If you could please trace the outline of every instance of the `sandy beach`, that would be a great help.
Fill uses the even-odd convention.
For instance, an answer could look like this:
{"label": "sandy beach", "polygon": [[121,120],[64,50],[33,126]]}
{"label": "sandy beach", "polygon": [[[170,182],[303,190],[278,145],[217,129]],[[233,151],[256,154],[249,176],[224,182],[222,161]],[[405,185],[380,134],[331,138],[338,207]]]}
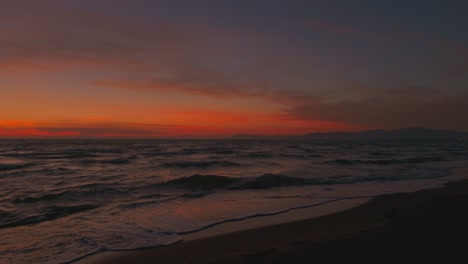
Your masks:
{"label": "sandy beach", "polygon": [[[367,203],[363,200],[349,202],[340,205],[354,208],[336,213],[344,208],[336,208],[327,212],[304,219],[306,210],[301,213],[292,213],[290,221],[282,222],[287,214],[281,215],[282,220],[271,218],[257,218],[265,224],[234,222],[231,227],[221,225],[209,231],[185,237],[183,242],[167,247],[133,251],[117,252],[105,252],[79,261],[80,264],[133,263],[310,263],[314,262],[321,263],[466,263],[468,255],[465,250],[468,240],[468,180],[447,183],[443,188],[426,190],[410,193],[402,193],[379,196]],[[458,174],[466,175],[467,170],[458,170]]]}

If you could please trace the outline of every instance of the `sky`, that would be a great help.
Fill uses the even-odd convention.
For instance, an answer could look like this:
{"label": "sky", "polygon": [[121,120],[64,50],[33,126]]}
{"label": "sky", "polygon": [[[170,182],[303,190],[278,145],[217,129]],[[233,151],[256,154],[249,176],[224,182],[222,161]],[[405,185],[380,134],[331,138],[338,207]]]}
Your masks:
{"label": "sky", "polygon": [[225,137],[237,134],[255,134],[276,135],[334,131],[352,131],[414,127],[468,131],[468,0],[381,0],[106,0],[0,0],[0,137],[75,137],[190,138]]}

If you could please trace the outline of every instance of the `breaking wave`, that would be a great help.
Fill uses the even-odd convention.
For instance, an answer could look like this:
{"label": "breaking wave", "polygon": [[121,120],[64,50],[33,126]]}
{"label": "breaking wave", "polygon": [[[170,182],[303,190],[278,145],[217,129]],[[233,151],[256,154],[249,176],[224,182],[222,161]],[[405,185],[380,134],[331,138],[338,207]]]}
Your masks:
{"label": "breaking wave", "polygon": [[[451,174],[451,170],[436,170],[417,172],[406,171],[400,174],[358,175],[345,175],[326,177],[316,177],[310,178],[294,177],[285,175],[268,173],[257,177],[243,178],[231,178],[223,176],[213,175],[200,175],[198,174],[166,182],[158,185],[206,191],[218,189],[239,190],[244,190],[265,189],[277,187],[304,185],[327,185],[352,184],[364,182],[381,181],[396,181],[403,180],[426,179],[443,177]],[[197,197],[199,194],[195,194]],[[199,197],[206,195],[204,194]]]}
{"label": "breaking wave", "polygon": [[250,179],[237,186],[232,187],[229,189],[261,189],[275,187],[283,186],[298,185],[307,183],[307,180],[303,178],[299,178],[282,175],[274,174],[264,174],[264,175]]}
{"label": "breaking wave", "polygon": [[160,185],[165,186],[180,187],[192,189],[209,190],[215,189],[226,188],[233,184],[238,182],[239,179],[222,176],[212,175],[202,175],[196,174],[189,177],[180,178],[163,183]]}

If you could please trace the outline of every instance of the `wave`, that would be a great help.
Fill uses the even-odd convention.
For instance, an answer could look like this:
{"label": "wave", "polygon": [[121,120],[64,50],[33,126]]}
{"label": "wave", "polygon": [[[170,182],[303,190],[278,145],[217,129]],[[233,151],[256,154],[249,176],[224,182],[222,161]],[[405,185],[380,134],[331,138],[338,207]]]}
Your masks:
{"label": "wave", "polygon": [[247,153],[240,155],[240,156],[244,158],[272,158],[275,156],[271,153],[267,152],[249,152],[251,153]]}
{"label": "wave", "polygon": [[157,150],[147,151],[141,154],[142,155],[147,157],[160,156],[187,156],[199,154],[206,154],[210,153],[213,154],[226,155],[230,155],[239,154],[240,152],[239,150],[228,148],[185,148],[183,149],[171,151],[163,150]]}
{"label": "wave", "polygon": [[9,210],[4,210],[0,209],[0,223],[3,222],[9,222],[16,218],[17,217],[15,213]]}
{"label": "wave", "polygon": [[313,158],[320,158],[325,157],[323,155],[315,154],[312,154],[308,155],[308,157]]}
{"label": "wave", "polygon": [[284,158],[301,159],[305,159],[309,157],[308,155],[296,154],[291,154],[281,153],[283,154],[279,154],[279,156]]}
{"label": "wave", "polygon": [[444,161],[446,160],[442,157],[436,156],[438,157],[415,157],[404,159],[388,159],[368,160],[364,160],[342,159],[337,159],[329,161],[325,161],[326,164],[349,165],[367,164],[370,165],[397,165],[402,164],[400,165],[409,164],[414,164],[432,162]]}
{"label": "wave", "polygon": [[356,160],[340,159],[336,159],[334,160],[326,161],[323,163],[329,164],[346,165],[354,165],[356,164]]}
{"label": "wave", "polygon": [[56,189],[52,192],[43,195],[35,196],[17,197],[12,199],[12,203],[17,204],[39,203],[44,202],[48,203],[58,201],[77,201],[87,199],[94,198],[98,196],[103,196],[107,197],[119,195],[127,195],[129,192],[128,188],[124,188],[108,187],[106,185],[98,184],[87,184],[73,187],[69,187],[65,189]]}
{"label": "wave", "polygon": [[63,152],[58,152],[46,153],[42,152],[22,153],[10,153],[5,155],[5,156],[14,157],[24,158],[43,159],[76,159],[91,158],[98,157],[97,155],[82,151],[67,151]]}
{"label": "wave", "polygon": [[234,154],[239,153],[239,150],[235,148],[228,148],[218,147],[220,148],[214,147],[209,147],[205,148],[185,148],[180,151],[180,153],[185,154],[195,154],[204,153],[223,154]]}
{"label": "wave", "polygon": [[231,167],[238,167],[243,165],[241,164],[225,160],[221,160],[223,161],[197,161],[199,162],[193,161],[183,162],[177,161],[173,162],[169,162],[161,164],[160,166],[167,168],[187,168],[194,167],[204,169],[214,166]]}
{"label": "wave", "polygon": [[34,197],[30,196],[21,198],[22,197],[17,197],[13,199],[13,203],[17,204],[26,203],[33,203],[45,201],[52,201],[57,199],[63,196],[64,195],[70,193],[66,191],[65,192],[59,193],[53,194],[55,193],[46,194],[38,197]]}
{"label": "wave", "polygon": [[[196,174],[189,177],[180,178],[159,184],[161,186],[166,186],[200,190],[205,191],[219,189],[239,190],[250,189],[260,189],[284,186],[299,185],[308,183],[307,179],[275,174],[265,174],[259,177],[247,178],[232,178],[224,176],[212,175],[204,175]],[[201,197],[207,194],[200,195],[198,192],[197,194],[191,194],[187,196],[188,198]]]}
{"label": "wave", "polygon": [[73,214],[94,209],[98,207],[97,205],[85,204],[84,205],[70,206],[52,206],[45,208],[44,213],[38,215],[30,216],[17,220],[3,224],[0,224],[0,229],[22,226],[27,225],[36,224],[41,222],[50,221],[67,216]]}
{"label": "wave", "polygon": [[[178,179],[159,184],[159,186],[167,186],[190,189],[192,190],[211,191],[218,189],[237,190],[250,190],[302,185],[328,185],[353,184],[362,182],[383,181],[395,181],[420,179],[439,178],[452,174],[449,170],[438,169],[438,170],[425,171],[420,173],[408,171],[397,173],[377,175],[344,175],[329,177],[301,178],[278,174],[265,174],[257,177],[245,178],[231,178],[223,176],[213,175],[201,175],[197,174],[192,176]],[[202,197],[210,193],[192,193],[189,198],[195,198]]]}
{"label": "wave", "polygon": [[180,187],[192,189],[209,190],[224,188],[228,187],[235,183],[239,182],[240,179],[214,175],[204,175],[196,174],[189,177],[186,177],[173,180],[160,184],[161,186]]}
{"label": "wave", "polygon": [[[77,170],[64,168],[60,167],[55,169],[50,168],[36,169],[28,169],[31,167],[37,167],[38,164],[32,163],[30,165],[12,169],[6,170],[0,175],[0,178],[6,178],[13,177],[17,178],[22,177],[28,177],[32,175],[44,175],[51,176],[70,175],[75,174],[79,171]],[[0,168],[0,172],[2,171]]]}
{"label": "wave", "polygon": [[141,196],[138,198],[145,197],[143,200],[133,202],[129,202],[123,203],[118,206],[118,208],[123,209],[133,209],[144,206],[158,204],[168,202],[172,200],[181,199],[192,199],[201,198],[213,193],[212,189],[207,191],[196,191],[192,193],[185,193],[178,195],[174,196],[162,195],[163,194],[147,195]]}
{"label": "wave", "polygon": [[146,158],[149,158],[161,156],[171,156],[168,153],[160,151],[149,151],[151,152],[146,152],[138,154]]}
{"label": "wave", "polygon": [[219,149],[211,152],[215,154],[232,155],[240,153],[238,152],[240,151],[229,149]]}
{"label": "wave", "polygon": [[423,173],[411,173],[407,172],[402,174],[374,175],[365,175],[361,176],[355,175],[346,175],[324,178],[308,179],[306,184],[319,185],[328,185],[349,184],[353,184],[357,183],[379,181],[379,182],[392,181],[412,180],[421,179],[432,179],[444,177],[450,175],[452,171],[439,169],[438,171],[434,171],[431,173],[427,172]]}
{"label": "wave", "polygon": [[128,164],[135,160],[139,158],[136,156],[129,156],[131,157],[124,158],[120,158],[109,160],[104,161],[101,163],[106,164],[110,164],[119,165]]}
{"label": "wave", "polygon": [[108,159],[89,159],[83,160],[79,163],[86,165],[98,164],[117,165],[123,165],[132,163],[135,160],[139,158],[136,156],[131,156],[129,157],[124,158]]}
{"label": "wave", "polygon": [[385,152],[381,152],[375,151],[376,152],[372,152],[367,155],[375,157],[388,157],[397,156],[401,156],[401,154]]}
{"label": "wave", "polygon": [[274,187],[285,186],[297,185],[306,184],[307,180],[303,178],[299,178],[282,175],[276,174],[264,174],[264,175],[248,180],[244,182],[239,185],[229,188],[233,190],[250,189],[261,189]]}
{"label": "wave", "polygon": [[196,192],[194,193],[185,193],[178,197],[186,199],[188,199],[201,198],[207,196],[207,195],[213,193],[211,192]]}
{"label": "wave", "polygon": [[142,195],[137,198],[140,199],[151,199],[158,198],[167,197],[167,195],[160,194],[156,193],[155,194],[153,193],[154,194]]}
{"label": "wave", "polygon": [[31,163],[14,163],[8,164],[10,163],[5,164],[1,164],[0,162],[0,171],[7,171],[21,169],[29,167],[36,165],[37,164]]}
{"label": "wave", "polygon": [[297,154],[289,153],[291,154],[286,153],[282,153],[277,156],[284,158],[299,159],[320,158],[324,157],[323,156],[318,154],[308,154],[310,153],[302,154]]}
{"label": "wave", "polygon": [[118,207],[121,209],[134,209],[138,207],[149,205],[159,204],[160,203],[165,202],[165,200],[146,200],[148,201],[143,201],[135,202],[120,204]]}

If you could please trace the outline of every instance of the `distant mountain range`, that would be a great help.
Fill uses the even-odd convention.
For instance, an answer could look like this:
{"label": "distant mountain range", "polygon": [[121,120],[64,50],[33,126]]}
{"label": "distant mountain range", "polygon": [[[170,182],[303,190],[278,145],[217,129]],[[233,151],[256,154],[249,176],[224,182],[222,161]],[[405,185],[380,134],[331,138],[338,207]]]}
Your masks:
{"label": "distant mountain range", "polygon": [[431,139],[443,139],[464,140],[468,140],[468,132],[458,132],[447,130],[442,130],[423,128],[403,128],[405,129],[391,130],[370,130],[358,132],[328,132],[324,133],[320,132],[301,135],[271,136],[244,134],[235,135],[233,138],[238,139],[297,139],[320,140],[408,140]]}

